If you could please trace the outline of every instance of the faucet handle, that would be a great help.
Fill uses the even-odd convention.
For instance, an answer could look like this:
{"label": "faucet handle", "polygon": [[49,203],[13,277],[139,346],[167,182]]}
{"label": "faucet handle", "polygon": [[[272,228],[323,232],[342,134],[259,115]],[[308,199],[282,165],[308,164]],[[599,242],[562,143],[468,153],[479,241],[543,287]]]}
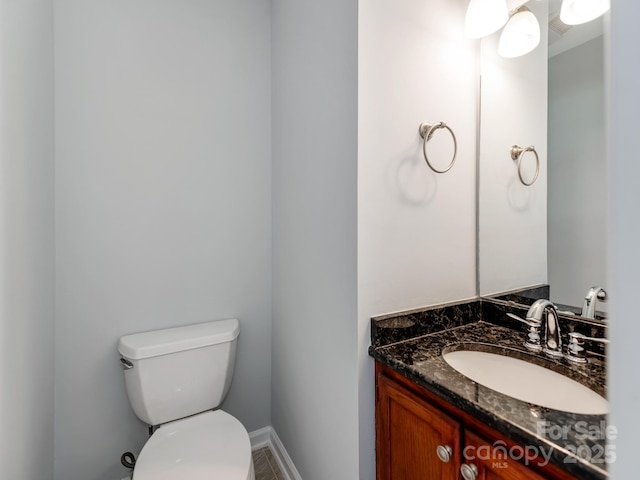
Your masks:
{"label": "faucet handle", "polygon": [[569,332],[568,334],[571,341],[582,343],[585,341],[589,341],[606,344],[610,343],[609,339],[603,338],[589,337],[585,335],[578,332]]}
{"label": "faucet handle", "polygon": [[588,362],[585,354],[584,342],[588,341],[606,344],[610,343],[609,339],[603,338],[588,337],[578,332],[569,332],[569,343],[566,356],[567,360],[576,363],[583,364]]}
{"label": "faucet handle", "polygon": [[541,321],[534,318],[530,318],[524,319],[512,313],[506,313],[507,316],[515,320],[517,320],[523,323],[532,328],[540,328],[541,324]]}
{"label": "faucet handle", "polygon": [[515,320],[519,321],[523,323],[529,327],[527,338],[527,341],[523,344],[527,349],[534,352],[538,352],[542,351],[542,348],[540,336],[540,331],[542,324],[541,320],[534,318],[530,318],[524,319],[516,315],[511,313],[507,313],[506,315],[511,318]]}

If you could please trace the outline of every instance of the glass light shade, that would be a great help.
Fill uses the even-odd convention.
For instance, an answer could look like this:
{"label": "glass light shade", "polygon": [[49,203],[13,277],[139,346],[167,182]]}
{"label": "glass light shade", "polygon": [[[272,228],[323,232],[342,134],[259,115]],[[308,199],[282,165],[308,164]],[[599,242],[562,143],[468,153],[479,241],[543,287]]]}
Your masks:
{"label": "glass light shade", "polygon": [[577,25],[591,21],[602,15],[610,9],[610,0],[563,0],[560,13],[560,20],[567,25]]}
{"label": "glass light shade", "polygon": [[498,53],[504,57],[511,58],[524,55],[536,48],[540,41],[540,27],[536,16],[529,10],[525,8],[520,10],[510,17],[501,34],[498,47]]}
{"label": "glass light shade", "polygon": [[507,21],[509,17],[509,12],[506,0],[470,0],[466,13],[465,22],[465,35],[470,38],[480,38],[492,34],[501,28]]}

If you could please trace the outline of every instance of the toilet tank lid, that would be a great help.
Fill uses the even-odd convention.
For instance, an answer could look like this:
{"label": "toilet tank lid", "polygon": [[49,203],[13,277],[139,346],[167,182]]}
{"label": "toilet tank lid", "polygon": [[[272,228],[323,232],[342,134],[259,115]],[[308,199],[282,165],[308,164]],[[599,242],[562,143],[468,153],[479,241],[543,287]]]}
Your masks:
{"label": "toilet tank lid", "polygon": [[118,350],[120,354],[129,359],[136,360],[158,356],[232,341],[236,339],[239,333],[239,323],[237,319],[228,319],[198,324],[146,332],[124,336],[120,338]]}

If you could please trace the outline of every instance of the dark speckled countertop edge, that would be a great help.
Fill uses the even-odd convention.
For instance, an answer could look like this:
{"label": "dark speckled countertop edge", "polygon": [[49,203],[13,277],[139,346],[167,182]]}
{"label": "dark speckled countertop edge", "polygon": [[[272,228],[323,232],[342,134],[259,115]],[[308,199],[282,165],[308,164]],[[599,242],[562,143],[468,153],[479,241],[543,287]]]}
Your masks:
{"label": "dark speckled countertop edge", "polygon": [[[463,344],[485,345],[495,348],[506,348],[513,352],[536,359],[522,347],[524,333],[483,321],[467,322],[434,332],[385,345],[369,348],[369,353],[372,357],[455,406],[477,418],[490,427],[521,445],[534,445],[552,449],[551,462],[582,480],[603,480],[609,477],[603,465],[589,463],[569,451],[582,445],[591,452],[596,448],[604,448],[604,440],[583,439],[571,433],[568,438],[557,441],[540,436],[535,426],[540,419],[532,419],[530,406],[525,402],[511,398],[475,383],[454,370],[442,358],[443,349]],[[583,421],[588,425],[597,424],[606,419],[606,415],[581,415],[544,409],[541,418],[553,426],[575,425]],[[597,362],[587,368],[565,365],[560,361],[556,361],[557,368],[581,378],[581,383],[592,383],[593,390],[604,383],[605,367]],[[540,362],[551,362],[541,357]]]}

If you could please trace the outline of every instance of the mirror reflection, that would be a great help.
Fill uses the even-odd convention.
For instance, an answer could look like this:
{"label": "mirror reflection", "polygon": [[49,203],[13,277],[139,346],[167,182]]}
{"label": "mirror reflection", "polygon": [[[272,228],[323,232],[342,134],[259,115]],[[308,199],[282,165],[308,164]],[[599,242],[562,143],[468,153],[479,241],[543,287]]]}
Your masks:
{"label": "mirror reflection", "polygon": [[[550,27],[550,47],[548,97],[548,207],[547,211],[548,233],[548,277],[551,288],[551,301],[567,304],[572,304],[586,294],[591,286],[606,287],[606,211],[607,199],[605,187],[606,171],[606,149],[604,81],[604,45],[602,32],[594,38],[589,38],[590,29],[579,38],[587,41],[565,50],[559,49],[565,41]],[[565,34],[579,34],[579,26],[575,26]],[[597,309],[606,310],[606,304],[601,304]]]}
{"label": "mirror reflection", "polygon": [[[541,29],[541,43],[534,51],[517,58],[504,58],[497,54],[499,32],[482,40],[480,138],[479,166],[478,273],[480,294],[529,304],[539,297],[549,298],[562,310],[599,319],[606,315],[606,216],[607,196],[605,188],[606,168],[604,74],[604,17],[581,25],[567,25],[560,21],[561,0],[545,2],[528,2],[527,7],[537,16]],[[528,187],[519,180],[516,162],[509,155],[512,145],[534,146],[540,157],[540,174],[535,183]],[[522,160],[522,176],[528,180],[535,175],[535,161],[526,155]]]}

